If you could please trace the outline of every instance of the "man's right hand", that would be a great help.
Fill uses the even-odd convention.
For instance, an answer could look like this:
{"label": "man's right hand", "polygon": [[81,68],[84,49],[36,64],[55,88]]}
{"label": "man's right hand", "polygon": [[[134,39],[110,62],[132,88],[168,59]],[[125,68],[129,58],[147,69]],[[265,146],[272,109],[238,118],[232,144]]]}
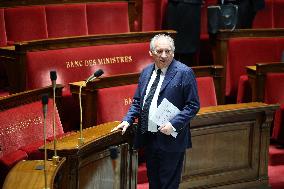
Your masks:
{"label": "man's right hand", "polygon": [[118,126],[117,126],[110,131],[112,132],[118,130],[118,129],[122,129],[122,135],[126,132],[127,128],[131,125],[126,121],[121,122]]}

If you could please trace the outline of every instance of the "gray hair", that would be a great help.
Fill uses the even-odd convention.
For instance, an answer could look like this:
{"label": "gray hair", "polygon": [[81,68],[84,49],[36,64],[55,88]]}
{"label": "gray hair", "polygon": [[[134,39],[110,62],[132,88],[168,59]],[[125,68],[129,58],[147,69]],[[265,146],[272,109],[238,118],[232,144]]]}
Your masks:
{"label": "gray hair", "polygon": [[151,39],[150,44],[150,51],[154,51],[156,47],[155,45],[157,40],[160,38],[165,38],[170,44],[171,49],[174,53],[175,49],[175,47],[173,38],[168,35],[164,34],[158,34],[156,35]]}

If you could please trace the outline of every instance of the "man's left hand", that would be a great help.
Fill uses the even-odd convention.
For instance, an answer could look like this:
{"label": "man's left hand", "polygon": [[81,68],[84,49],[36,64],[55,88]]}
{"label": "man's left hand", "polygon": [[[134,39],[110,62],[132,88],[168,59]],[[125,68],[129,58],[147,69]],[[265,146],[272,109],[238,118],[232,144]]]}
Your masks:
{"label": "man's left hand", "polygon": [[165,124],[160,126],[158,129],[158,131],[159,129],[161,133],[162,131],[162,133],[168,135],[172,135],[170,134],[174,131],[173,128],[172,124],[169,122]]}

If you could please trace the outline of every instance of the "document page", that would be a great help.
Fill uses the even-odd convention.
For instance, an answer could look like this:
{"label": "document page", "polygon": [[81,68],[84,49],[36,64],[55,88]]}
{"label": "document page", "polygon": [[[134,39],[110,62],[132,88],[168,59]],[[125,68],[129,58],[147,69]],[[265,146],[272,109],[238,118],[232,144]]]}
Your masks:
{"label": "document page", "polygon": [[[157,110],[155,114],[150,116],[150,120],[157,124],[159,126],[160,126],[167,123],[168,122],[176,115],[181,111],[174,105],[165,98],[164,98],[161,103],[158,107]],[[171,134],[175,137],[176,137],[177,133],[178,132],[175,132]]]}

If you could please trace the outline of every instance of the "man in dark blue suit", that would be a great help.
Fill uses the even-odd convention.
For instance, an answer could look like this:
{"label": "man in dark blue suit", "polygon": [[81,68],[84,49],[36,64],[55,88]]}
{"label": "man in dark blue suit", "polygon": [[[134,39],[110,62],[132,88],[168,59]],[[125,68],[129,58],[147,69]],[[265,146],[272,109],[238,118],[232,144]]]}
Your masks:
{"label": "man in dark blue suit", "polygon": [[[138,87],[134,96],[133,102],[127,114],[123,120],[114,130],[122,129],[122,135],[129,126],[133,124],[135,118],[138,118],[138,127],[135,139],[135,148],[145,147],[147,171],[150,189],[177,189],[179,186],[183,162],[186,148],[191,148],[191,136],[189,128],[189,122],[197,113],[200,107],[195,77],[192,69],[178,61],[174,60],[174,52],[175,48],[173,39],[169,35],[159,34],[152,38],[150,45],[150,57],[151,55],[155,63],[146,67],[142,72],[139,79]],[[149,118],[157,113],[157,108],[165,98],[173,105],[180,110],[175,116],[162,125],[158,125]]]}

